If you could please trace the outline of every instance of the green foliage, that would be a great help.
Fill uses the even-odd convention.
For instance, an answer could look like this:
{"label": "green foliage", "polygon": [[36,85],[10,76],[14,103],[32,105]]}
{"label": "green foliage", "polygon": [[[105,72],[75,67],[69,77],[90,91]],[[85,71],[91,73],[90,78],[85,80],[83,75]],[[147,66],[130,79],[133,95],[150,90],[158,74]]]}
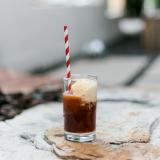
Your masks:
{"label": "green foliage", "polygon": [[155,0],[155,2],[156,8],[160,8],[160,0]]}
{"label": "green foliage", "polygon": [[126,0],[126,15],[130,17],[136,17],[140,16],[142,11],[144,0]]}

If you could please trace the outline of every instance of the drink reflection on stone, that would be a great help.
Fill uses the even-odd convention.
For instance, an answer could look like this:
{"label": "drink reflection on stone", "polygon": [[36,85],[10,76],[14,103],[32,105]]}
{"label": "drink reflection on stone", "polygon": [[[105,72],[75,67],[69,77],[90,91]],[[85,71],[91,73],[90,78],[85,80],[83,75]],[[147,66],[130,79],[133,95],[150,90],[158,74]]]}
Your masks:
{"label": "drink reflection on stone", "polygon": [[64,77],[64,86],[65,90],[63,96],[63,103],[64,119],[64,123],[65,137],[67,140],[76,141],[80,142],[91,141],[95,139],[96,119],[96,110],[97,90],[97,80],[96,76],[84,75],[73,75],[72,78],[72,82],[71,91],[67,91],[67,83],[68,79]]}

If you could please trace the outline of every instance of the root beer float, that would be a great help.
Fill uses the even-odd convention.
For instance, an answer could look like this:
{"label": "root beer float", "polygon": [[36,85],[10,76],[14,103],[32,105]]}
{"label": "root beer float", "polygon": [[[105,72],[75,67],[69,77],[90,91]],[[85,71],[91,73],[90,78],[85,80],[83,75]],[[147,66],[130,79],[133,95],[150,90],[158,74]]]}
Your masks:
{"label": "root beer float", "polygon": [[68,39],[69,39],[68,32],[68,27],[66,24],[64,27],[64,40],[65,44],[66,66],[67,70],[66,74],[66,78],[64,78],[64,85],[63,102],[64,124],[64,128],[65,132],[64,133],[65,139],[73,141],[83,142],[95,140],[96,117],[96,110],[97,88],[97,77],[92,75],[71,75],[70,59],[70,55],[69,51],[70,51]]}
{"label": "root beer float", "polygon": [[[94,140],[95,136],[96,122],[96,110],[97,90],[97,81],[96,76],[91,76],[89,75],[81,76],[79,74],[78,78],[74,78],[74,76],[72,76],[72,83],[70,92],[65,86],[65,90],[63,94],[63,103],[64,119],[64,123],[65,137],[67,140],[83,142],[87,141],[91,141]],[[65,78],[64,82],[67,86],[67,78]]]}

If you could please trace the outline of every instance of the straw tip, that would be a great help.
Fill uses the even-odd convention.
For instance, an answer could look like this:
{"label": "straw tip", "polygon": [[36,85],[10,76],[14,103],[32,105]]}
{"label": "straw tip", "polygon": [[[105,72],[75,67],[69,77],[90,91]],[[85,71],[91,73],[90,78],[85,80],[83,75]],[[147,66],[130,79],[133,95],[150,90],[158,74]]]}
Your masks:
{"label": "straw tip", "polygon": [[65,30],[69,27],[67,25],[64,25],[64,30]]}

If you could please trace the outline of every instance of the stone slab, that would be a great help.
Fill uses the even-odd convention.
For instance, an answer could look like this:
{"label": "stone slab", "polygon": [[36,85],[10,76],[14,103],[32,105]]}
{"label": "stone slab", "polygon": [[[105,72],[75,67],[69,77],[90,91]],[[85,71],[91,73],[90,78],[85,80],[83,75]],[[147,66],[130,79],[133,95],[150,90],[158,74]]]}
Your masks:
{"label": "stone slab", "polygon": [[[100,91],[98,95],[97,124],[97,141],[90,143],[79,143],[69,144],[72,142],[65,141],[63,137],[63,124],[62,103],[53,103],[40,105],[28,110],[17,116],[14,119],[0,122],[0,160],[31,160],[49,160],[68,159],[66,160],[75,159],[97,159],[116,160],[119,156],[118,160],[160,160],[160,140],[159,136],[160,126],[160,98],[159,94],[149,93],[123,89],[118,90],[107,90]],[[46,131],[51,129],[51,137],[53,137],[53,141],[48,138],[47,142],[45,136]],[[58,133],[59,137],[55,138],[55,132]],[[62,148],[64,152],[60,152]],[[68,151],[66,148],[69,146]],[[59,131],[56,131],[58,127]],[[71,150],[69,149],[74,149],[75,151]]]}
{"label": "stone slab", "polygon": [[93,142],[81,143],[77,143],[64,140],[63,135],[63,131],[58,129],[53,128],[48,130],[47,130],[45,134],[46,138],[45,138],[48,143],[52,145],[53,145],[53,150],[52,152],[57,155],[60,159],[69,160],[117,160],[118,157],[118,160],[133,160],[131,159],[138,160],[144,160],[159,159],[160,155],[160,148],[148,143],[130,143],[124,143],[123,145],[111,144],[107,143],[104,138],[105,134],[97,134],[97,137],[100,137],[100,139],[98,138]]}
{"label": "stone slab", "polygon": [[53,107],[58,105],[56,104],[49,104],[47,105],[42,105],[26,111],[19,115],[15,118],[4,122],[0,122],[0,160],[31,160],[57,160],[57,157],[53,154],[51,154],[50,149],[51,151],[51,146],[46,143],[43,139],[43,131],[49,127],[53,126],[53,121],[55,126],[56,124],[56,118],[60,116],[56,113],[54,117],[54,113],[57,109]]}
{"label": "stone slab", "polygon": [[146,72],[135,84],[136,87],[142,88],[154,91],[160,91],[160,57],[158,58],[157,58],[155,62],[153,64]]}

